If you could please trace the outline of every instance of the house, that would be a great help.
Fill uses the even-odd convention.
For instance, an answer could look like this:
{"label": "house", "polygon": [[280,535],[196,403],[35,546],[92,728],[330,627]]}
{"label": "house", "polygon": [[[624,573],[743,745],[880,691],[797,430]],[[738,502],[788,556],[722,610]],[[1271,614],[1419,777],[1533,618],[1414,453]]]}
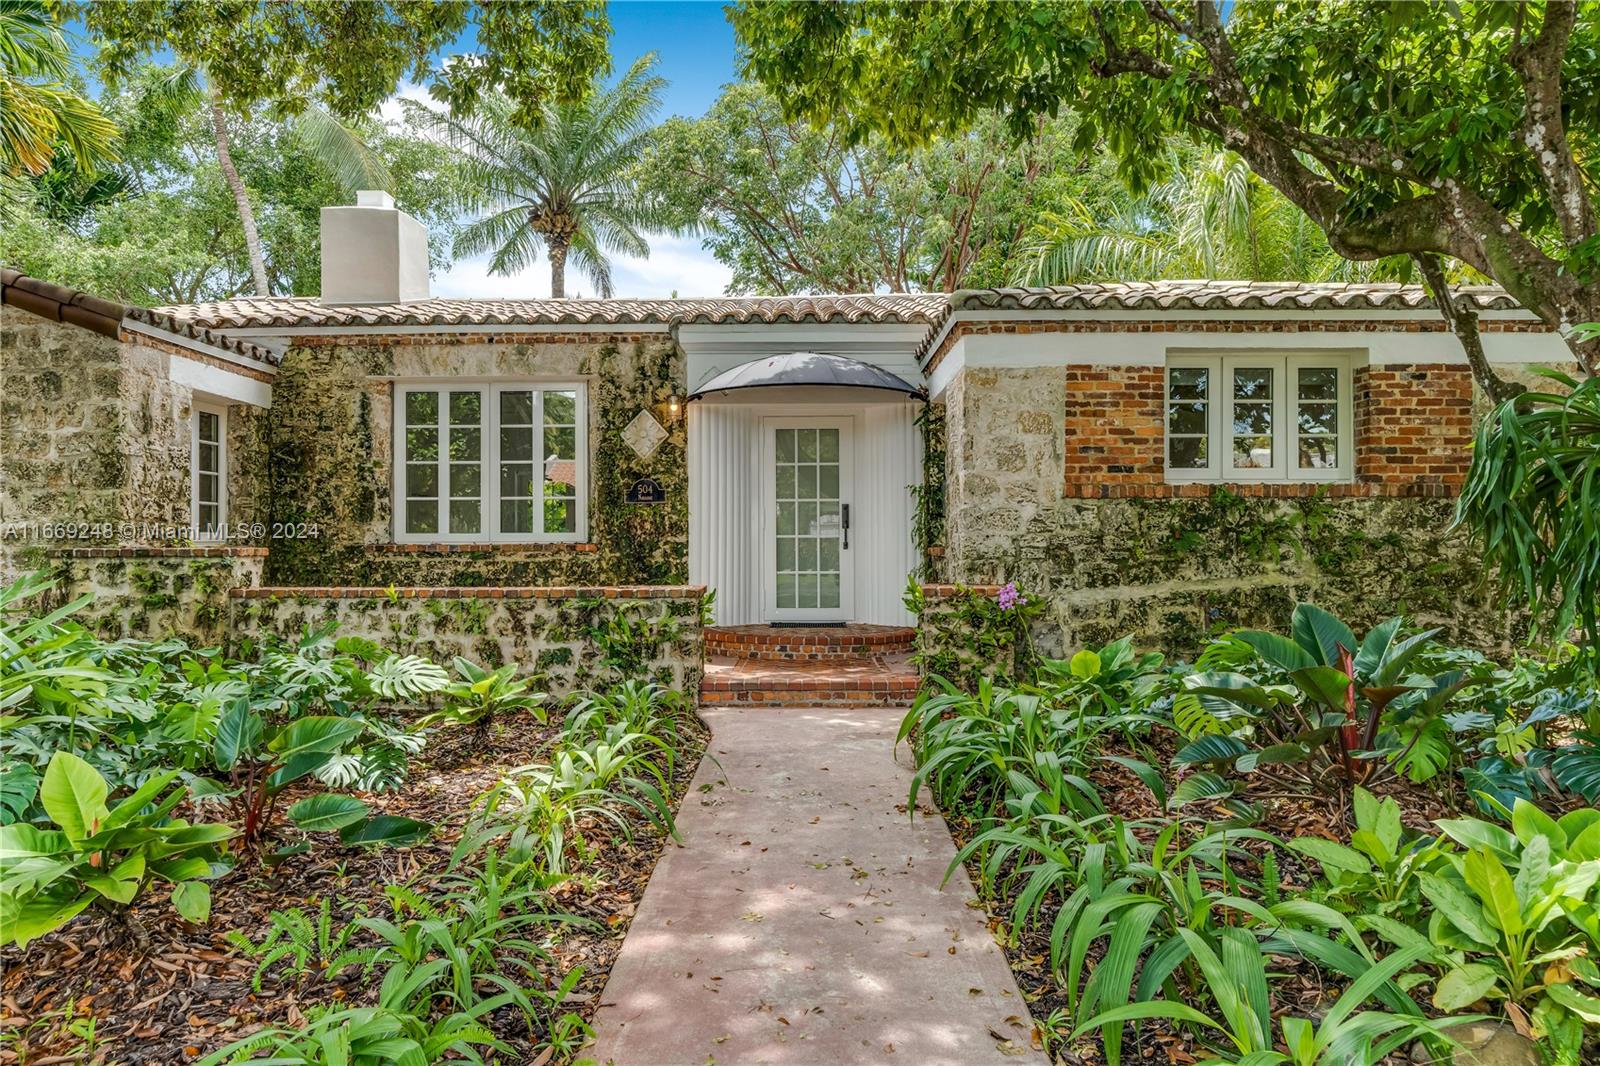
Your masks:
{"label": "house", "polygon": [[[937,599],[957,586],[1013,581],[1050,604],[1036,637],[1050,650],[1124,634],[1187,652],[1216,624],[1281,622],[1294,600],[1311,597],[1362,622],[1400,610],[1486,647],[1512,636],[1468,547],[1449,527],[1480,400],[1458,343],[1421,289],[1401,286],[1176,281],[918,294],[652,300],[466,300],[429,297],[426,234],[382,193],[362,193],[357,205],[324,209],[322,296],[253,298],[151,309],[122,307],[8,271],[4,274],[0,486],[6,572],[53,560],[72,586],[100,591],[99,623],[127,633],[166,626],[219,639],[334,620],[431,651],[512,655],[559,667],[576,625],[561,603],[654,602],[695,632],[705,588],[719,628],[777,623],[912,625],[902,594],[914,573]],[[1512,376],[1571,360],[1562,341],[1498,289],[1465,287],[1491,360]]]}

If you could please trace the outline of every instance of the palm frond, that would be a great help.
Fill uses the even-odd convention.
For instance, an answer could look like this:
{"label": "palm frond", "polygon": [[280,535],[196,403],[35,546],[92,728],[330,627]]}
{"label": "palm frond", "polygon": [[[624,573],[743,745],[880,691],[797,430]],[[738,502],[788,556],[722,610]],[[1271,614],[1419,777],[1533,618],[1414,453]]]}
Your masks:
{"label": "palm frond", "polygon": [[372,189],[391,190],[394,186],[394,178],[379,156],[365,143],[357,132],[324,108],[313,104],[291,119],[295,134],[316,159],[329,169],[341,183],[351,190]]}

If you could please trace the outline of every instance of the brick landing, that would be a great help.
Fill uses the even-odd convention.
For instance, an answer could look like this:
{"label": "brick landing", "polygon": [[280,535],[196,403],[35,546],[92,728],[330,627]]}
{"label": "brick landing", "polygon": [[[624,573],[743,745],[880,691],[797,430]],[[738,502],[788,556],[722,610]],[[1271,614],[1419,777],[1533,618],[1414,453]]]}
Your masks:
{"label": "brick landing", "polygon": [[910,653],[916,630],[908,627],[863,624],[825,627],[776,627],[765,625],[709,627],[705,630],[706,654],[714,656],[763,660],[801,662],[847,660],[878,654]]}
{"label": "brick landing", "polygon": [[909,659],[913,631],[907,628],[863,625],[820,628],[726,627],[706,630],[707,661],[700,692],[702,705],[819,706],[906,706],[913,700],[920,680]]}

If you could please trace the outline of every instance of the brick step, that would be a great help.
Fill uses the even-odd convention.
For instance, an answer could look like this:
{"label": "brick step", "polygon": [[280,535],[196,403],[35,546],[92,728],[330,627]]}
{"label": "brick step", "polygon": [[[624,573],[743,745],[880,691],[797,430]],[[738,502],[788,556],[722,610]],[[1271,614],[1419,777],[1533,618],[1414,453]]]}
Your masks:
{"label": "brick step", "polygon": [[811,706],[910,706],[921,680],[902,655],[883,655],[865,659],[838,661],[780,662],[745,658],[709,657],[700,689],[700,702],[712,705]]}
{"label": "brick step", "polygon": [[706,655],[769,662],[835,662],[870,659],[875,656],[908,654],[912,648],[916,630],[906,627],[862,624],[824,627],[778,627],[763,625],[711,627],[704,630]]}

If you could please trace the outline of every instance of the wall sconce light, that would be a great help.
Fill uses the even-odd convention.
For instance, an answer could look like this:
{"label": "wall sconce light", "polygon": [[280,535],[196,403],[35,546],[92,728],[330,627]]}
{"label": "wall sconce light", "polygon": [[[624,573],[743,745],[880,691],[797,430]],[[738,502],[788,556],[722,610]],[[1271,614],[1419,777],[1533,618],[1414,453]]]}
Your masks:
{"label": "wall sconce light", "polygon": [[682,400],[678,394],[675,393],[668,397],[668,412],[670,418],[676,419],[679,415],[682,404]]}

